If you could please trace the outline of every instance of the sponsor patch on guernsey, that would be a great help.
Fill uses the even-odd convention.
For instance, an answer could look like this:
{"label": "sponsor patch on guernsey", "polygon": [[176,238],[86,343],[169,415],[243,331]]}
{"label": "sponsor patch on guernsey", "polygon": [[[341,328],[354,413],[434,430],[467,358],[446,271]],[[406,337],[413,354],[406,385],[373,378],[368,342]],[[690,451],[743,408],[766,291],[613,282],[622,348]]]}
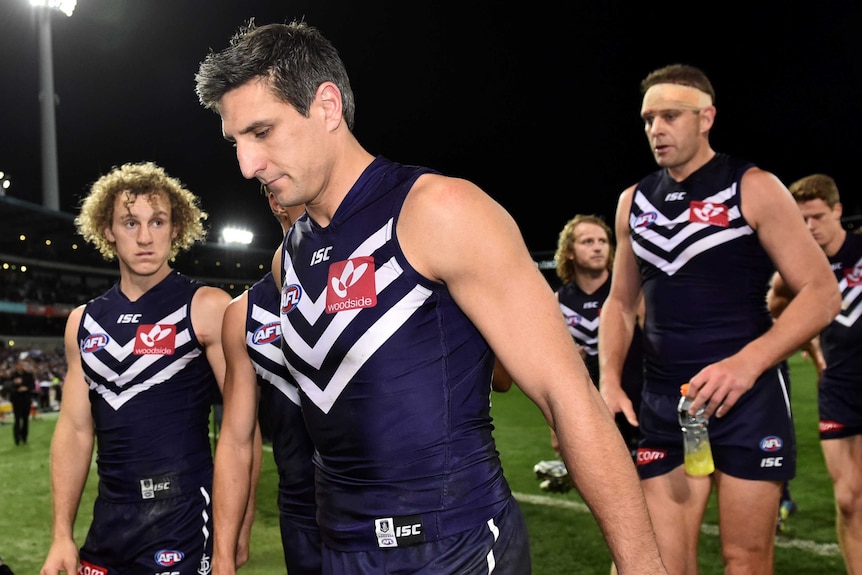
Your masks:
{"label": "sponsor patch on guernsey", "polygon": [[140,480],[141,495],[142,499],[147,500],[161,499],[180,495],[178,483],[174,479],[174,475],[164,475],[145,478]]}
{"label": "sponsor patch on guernsey", "polygon": [[175,350],[176,332],[176,326],[168,324],[148,324],[139,326],[136,333],[133,353],[136,355],[173,355]]}
{"label": "sponsor patch on guernsey", "polygon": [[425,542],[424,531],[420,515],[412,515],[398,517],[378,518],[374,520],[375,533],[378,541],[378,547],[383,548],[406,547],[420,544]]}

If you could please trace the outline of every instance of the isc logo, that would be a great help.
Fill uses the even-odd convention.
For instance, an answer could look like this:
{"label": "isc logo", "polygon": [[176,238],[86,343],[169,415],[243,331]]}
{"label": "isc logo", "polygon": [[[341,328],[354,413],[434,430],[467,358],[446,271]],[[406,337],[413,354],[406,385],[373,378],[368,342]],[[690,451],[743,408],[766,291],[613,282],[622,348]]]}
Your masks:
{"label": "isc logo", "polygon": [[783,466],[783,457],[769,457],[767,458],[762,458],[760,466],[763,468],[775,468]]}
{"label": "isc logo", "polygon": [[281,337],[280,322],[273,322],[268,324],[260,326],[253,334],[252,341],[255,345],[262,345],[276,341]]}
{"label": "isc logo", "polygon": [[396,537],[404,537],[413,535],[417,535],[421,534],[421,524],[415,524],[411,525],[402,525],[396,527]]}
{"label": "isc logo", "polygon": [[142,314],[122,314],[118,317],[117,322],[119,324],[126,324],[139,323],[140,318]]}
{"label": "isc logo", "polygon": [[332,246],[327,247],[319,249],[314,252],[311,259],[310,264],[312,266],[330,259],[330,253]]}
{"label": "isc logo", "polygon": [[589,302],[585,302],[584,306],[584,309],[597,309],[599,305],[599,301],[591,301]]}
{"label": "isc logo", "polygon": [[665,201],[669,202],[683,200],[685,197],[685,192],[680,191],[678,192],[673,192],[666,194]]}

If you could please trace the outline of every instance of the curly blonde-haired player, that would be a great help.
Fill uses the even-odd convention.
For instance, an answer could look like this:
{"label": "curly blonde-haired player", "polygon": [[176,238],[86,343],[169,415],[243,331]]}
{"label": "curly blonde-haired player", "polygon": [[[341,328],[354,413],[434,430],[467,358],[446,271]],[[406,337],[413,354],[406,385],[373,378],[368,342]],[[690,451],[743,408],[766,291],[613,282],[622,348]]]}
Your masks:
{"label": "curly blonde-haired player", "polygon": [[[143,572],[188,575],[210,572],[212,543],[211,496],[213,461],[208,432],[210,408],[223,380],[225,368],[221,342],[222,317],[231,297],[221,289],[210,287],[170,269],[170,258],[206,236],[198,198],[153,162],[118,166],[93,184],[76,220],[77,230],[109,260],[119,260],[120,281],[103,294],[74,310],[68,318],[65,334],[67,369],[62,408],[52,440],[51,465],[54,516],[52,544],[41,572],[45,575],[82,572],[108,575]],[[79,550],[73,537],[73,528],[96,443],[99,490],[87,539]],[[247,555],[247,539],[236,556],[241,564]]]}

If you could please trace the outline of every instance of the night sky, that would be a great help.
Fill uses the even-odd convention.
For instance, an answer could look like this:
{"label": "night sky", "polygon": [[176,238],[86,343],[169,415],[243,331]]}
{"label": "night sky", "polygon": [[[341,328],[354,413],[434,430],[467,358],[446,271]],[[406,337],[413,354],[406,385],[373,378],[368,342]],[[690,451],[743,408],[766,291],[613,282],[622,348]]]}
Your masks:
{"label": "night sky", "polygon": [[[774,173],[787,184],[812,172],[826,172],[837,179],[848,215],[862,214],[862,193],[850,174],[862,158],[862,2],[818,2],[797,13],[785,2],[770,10],[753,1],[746,11],[706,4],[660,2],[632,9],[633,2],[530,2],[518,7],[490,1],[328,1],[80,0],[72,18],[56,13],[52,23],[61,210],[74,213],[89,184],[116,164],[148,160],[158,162],[200,196],[210,216],[211,240],[226,223],[252,227],[258,235],[255,246],[271,247],[279,240],[279,227],[258,193],[259,185],[241,178],[231,146],[221,138],[219,117],[197,104],[193,76],[209,49],[222,50],[235,30],[251,16],[260,24],[304,18],[333,41],[346,63],[357,100],[356,135],[369,151],[403,163],[424,165],[474,181],[513,213],[532,252],[553,251],[560,228],[574,213],[596,213],[612,221],[618,193],[656,167],[646,145],[639,116],[639,81],[652,69],[678,61],[703,68],[716,88],[718,115],[711,139],[715,150],[741,155]],[[8,195],[41,204],[39,57],[36,18],[28,0],[0,0],[0,168],[13,178]]]}

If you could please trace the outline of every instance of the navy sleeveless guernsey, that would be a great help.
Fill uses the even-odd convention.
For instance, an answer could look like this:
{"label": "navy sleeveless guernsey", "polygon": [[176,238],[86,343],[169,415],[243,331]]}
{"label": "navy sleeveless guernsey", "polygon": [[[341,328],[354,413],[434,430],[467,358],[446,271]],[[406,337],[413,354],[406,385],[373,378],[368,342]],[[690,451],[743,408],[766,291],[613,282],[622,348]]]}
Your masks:
{"label": "navy sleeveless guernsey", "polygon": [[132,303],[116,285],[86,305],[78,332],[84,377],[90,388],[91,409],[96,428],[98,453],[99,497],[112,502],[135,502],[194,494],[202,486],[211,492],[213,466],[209,433],[209,420],[212,402],[218,391],[216,380],[192,328],[190,309],[192,297],[203,284],[174,272]]}
{"label": "navy sleeveless guernsey", "polygon": [[732,355],[771,327],[772,320],[765,303],[765,296],[774,267],[754,232],[741,214],[739,188],[742,174],[754,165],[721,153],[680,183],[673,180],[665,169],[654,172],[639,183],[633,197],[629,219],[632,245],[640,269],[646,305],[644,352],[646,375],[645,391],[679,396],[679,386],[705,366]]}
{"label": "navy sleeveless guernsey", "polygon": [[444,286],[418,274],[403,255],[396,234],[399,211],[413,183],[429,169],[399,165],[379,156],[369,165],[345,197],[326,229],[305,216],[295,223],[284,239],[281,313],[283,349],[290,372],[299,385],[304,417],[316,447],[318,520],[324,542],[333,549],[346,551],[408,546],[439,539],[484,525],[508,504],[510,493],[493,440],[490,412],[491,377],[495,358],[483,337],[456,304]]}

